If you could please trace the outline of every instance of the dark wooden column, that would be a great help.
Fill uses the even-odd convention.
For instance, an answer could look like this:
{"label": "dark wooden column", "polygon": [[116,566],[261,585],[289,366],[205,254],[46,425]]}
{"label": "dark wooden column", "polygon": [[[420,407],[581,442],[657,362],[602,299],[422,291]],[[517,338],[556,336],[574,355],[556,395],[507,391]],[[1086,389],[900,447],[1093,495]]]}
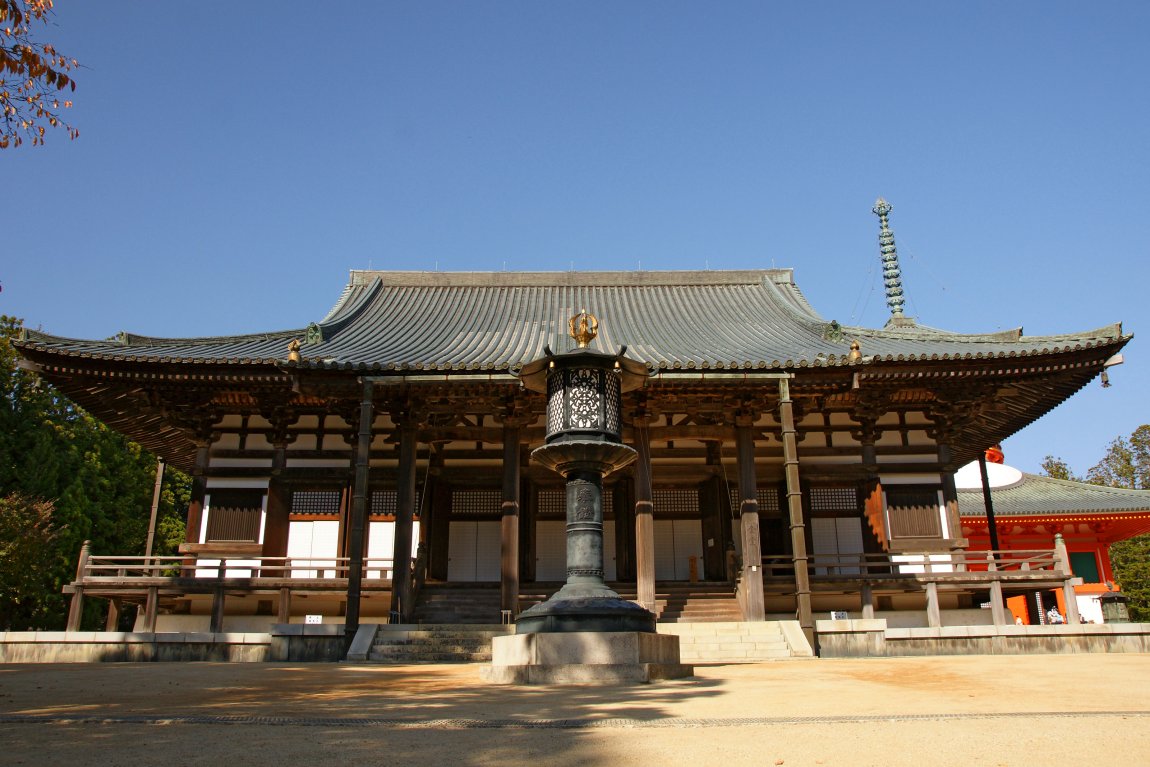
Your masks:
{"label": "dark wooden column", "polygon": [[739,479],[740,515],[742,546],[742,573],[740,585],[745,619],[749,621],[762,621],[765,617],[764,591],[763,587],[761,542],[757,495],[757,481],[754,457],[753,416],[745,413],[736,416],[736,439]]}
{"label": "dark wooden column", "polygon": [[704,579],[712,581],[726,580],[726,552],[727,544],[732,538],[730,499],[726,481],[722,473],[721,454],[722,443],[717,441],[706,442],[707,463],[715,472],[703,485],[699,490],[704,550]]}
{"label": "dark wooden column", "polygon": [[538,488],[532,480],[528,479],[523,482],[521,490],[521,500],[519,524],[520,534],[520,574],[521,582],[536,583],[537,527]]}
{"label": "dark wooden column", "polygon": [[373,405],[374,383],[365,378],[362,382],[362,390],[358,416],[358,434],[354,452],[354,485],[350,516],[347,554],[349,558],[347,603],[345,617],[345,644],[349,646],[359,628],[361,605],[365,534],[369,481],[370,453],[373,431],[374,409]]}
{"label": "dark wooden column", "polygon": [[411,616],[414,607],[410,602],[412,596],[411,577],[411,544],[416,492],[416,459],[417,435],[414,420],[409,413],[393,413],[392,418],[399,428],[399,462],[398,466],[396,512],[393,555],[393,584],[391,598],[391,613],[394,619],[404,622]]}
{"label": "dark wooden column", "polygon": [[638,453],[634,474],[636,569],[637,602],[652,613],[655,609],[655,563],[653,513],[653,494],[652,485],[649,428],[649,419],[639,416],[635,421],[635,447]]}
{"label": "dark wooden column", "polygon": [[[286,465],[286,445],[274,445],[273,465],[268,490],[266,516],[266,521],[261,552],[263,557],[286,557],[290,523],[290,493],[283,485],[282,473]],[[267,577],[282,577],[287,574],[282,567],[276,566],[269,568],[264,568],[261,574]]]}
{"label": "dark wooden column", "polygon": [[961,521],[959,514],[957,491],[953,473],[949,471],[942,471],[942,488],[945,507],[946,520],[948,531],[948,538],[957,543],[962,538]]}
{"label": "dark wooden column", "polygon": [[799,464],[793,402],[790,396],[788,379],[782,377],[779,381],[779,416],[783,446],[786,492],[792,543],[792,557],[795,577],[797,610],[799,622],[812,648],[816,649],[816,641],[811,602],[806,535],[799,470]]}
{"label": "dark wooden column", "polygon": [[520,500],[520,439],[521,429],[518,421],[505,421],[503,427],[503,464],[501,534],[501,610],[509,612],[512,619],[517,615],[520,585],[519,526]]}
{"label": "dark wooden column", "polygon": [[187,543],[193,544],[198,543],[201,528],[204,502],[206,495],[206,475],[209,461],[210,441],[197,441],[195,460],[192,475],[185,539]]}
{"label": "dark wooden column", "polygon": [[633,470],[632,466],[630,477],[626,481],[622,480],[615,483],[613,501],[615,534],[616,580],[623,582],[634,581],[636,577],[635,554],[636,549],[635,528],[635,504]]}

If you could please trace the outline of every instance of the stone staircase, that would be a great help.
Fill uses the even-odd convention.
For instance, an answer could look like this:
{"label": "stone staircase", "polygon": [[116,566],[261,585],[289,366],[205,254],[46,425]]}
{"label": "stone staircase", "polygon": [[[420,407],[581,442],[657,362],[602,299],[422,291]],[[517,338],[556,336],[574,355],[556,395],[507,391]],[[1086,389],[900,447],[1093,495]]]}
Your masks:
{"label": "stone staircase", "polygon": [[454,663],[491,662],[491,638],[511,633],[514,627],[498,625],[468,624],[443,624],[422,626],[398,624],[379,626],[367,658],[368,662],[405,664],[412,663]]}
{"label": "stone staircase", "polygon": [[[745,663],[813,656],[804,639],[799,643],[794,636],[790,642],[781,621],[740,622],[723,622],[713,621],[693,623],[660,623],[657,631],[662,634],[674,634],[680,637],[681,662],[685,664],[728,663]],[[794,624],[794,632],[800,633],[797,622],[789,622]]]}
{"label": "stone staircase", "polygon": [[662,584],[656,591],[656,608],[658,623],[693,623],[738,622],[742,620],[742,612],[731,586],[725,583],[697,583],[693,584]]}
{"label": "stone staircase", "polygon": [[500,584],[476,583],[472,584],[425,584],[420,591],[412,620],[418,624],[501,624]]}
{"label": "stone staircase", "polygon": [[[730,583],[662,583],[657,586],[656,609],[659,633],[679,635],[682,662],[688,664],[750,662],[812,656],[796,621],[743,622],[741,611]],[[514,627],[501,625],[500,585],[492,583],[457,584],[424,584],[414,614],[415,625],[380,625],[367,660],[382,663],[490,662],[492,637],[514,632]],[[520,601],[521,610],[545,599],[562,584],[524,584]],[[634,584],[610,584],[625,599],[636,599]]]}

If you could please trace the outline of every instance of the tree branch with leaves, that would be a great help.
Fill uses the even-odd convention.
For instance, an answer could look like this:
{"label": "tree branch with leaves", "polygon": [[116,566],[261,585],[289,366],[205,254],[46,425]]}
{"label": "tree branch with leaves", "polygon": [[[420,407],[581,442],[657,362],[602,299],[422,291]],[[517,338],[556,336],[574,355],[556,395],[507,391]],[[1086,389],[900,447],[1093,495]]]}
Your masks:
{"label": "tree branch with leaves", "polygon": [[78,62],[59,53],[51,43],[38,41],[34,32],[42,25],[47,25],[52,13],[53,0],[0,0],[0,148],[17,147],[29,139],[34,146],[44,144],[48,128],[63,128],[72,140],[79,136],[79,131],[63,119],[62,112],[73,104],[62,96],[75,90],[76,84],[70,73],[79,66]]}

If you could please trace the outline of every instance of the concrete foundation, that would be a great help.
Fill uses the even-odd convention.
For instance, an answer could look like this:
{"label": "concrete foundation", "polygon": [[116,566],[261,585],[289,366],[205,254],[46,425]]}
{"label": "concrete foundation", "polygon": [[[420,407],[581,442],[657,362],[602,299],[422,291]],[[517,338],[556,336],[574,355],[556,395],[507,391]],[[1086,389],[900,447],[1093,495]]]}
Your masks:
{"label": "concrete foundation", "polygon": [[693,675],[693,667],[680,663],[679,637],[643,632],[564,632],[519,634],[493,638],[492,647],[492,664],[484,668],[482,674],[485,680],[499,684],[584,684],[649,682],[655,680],[687,677]]}
{"label": "concrete foundation", "polygon": [[0,663],[179,662],[335,662],[343,659],[345,642],[342,624],[317,625],[281,624],[273,627],[272,633],[230,633],[52,632],[0,632]]}
{"label": "concrete foundation", "polygon": [[889,627],[885,619],[863,619],[859,620],[821,620],[816,622],[821,657],[890,657],[907,656],[1108,653],[1127,652],[1150,653],[1150,624],[1117,623],[1113,624],[1012,625],[997,626],[947,626],[932,628]]}

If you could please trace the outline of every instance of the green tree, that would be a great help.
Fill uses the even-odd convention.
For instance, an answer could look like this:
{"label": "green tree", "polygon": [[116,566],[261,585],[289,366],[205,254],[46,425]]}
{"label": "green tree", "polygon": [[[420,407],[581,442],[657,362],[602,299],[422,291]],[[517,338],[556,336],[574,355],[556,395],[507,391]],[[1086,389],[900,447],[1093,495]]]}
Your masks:
{"label": "green tree", "polygon": [[1150,425],[1144,424],[1135,429],[1129,438],[1117,437],[1111,442],[1103,459],[1087,472],[1086,479],[1089,483],[1114,487],[1137,489],[1150,489]]}
{"label": "green tree", "polygon": [[1063,480],[1080,481],[1065,461],[1059,457],[1047,455],[1041,465],[1042,471],[1045,476]]}
{"label": "green tree", "polygon": [[1150,622],[1150,534],[1144,534],[1130,539],[1113,544],[1110,549],[1111,564],[1116,578],[1129,601],[1128,606],[1132,620],[1140,622]]}
{"label": "green tree", "polygon": [[53,517],[53,504],[17,493],[11,493],[0,498],[0,626],[18,630],[35,627],[50,619],[53,609],[59,609],[59,600],[44,599],[53,586],[50,570],[42,564],[51,559],[60,531]]}
{"label": "green tree", "polygon": [[[61,592],[64,585],[72,580],[80,547],[88,539],[96,555],[143,555],[154,485],[155,457],[79,408],[52,387],[17,366],[18,357],[10,342],[20,331],[21,321],[0,315],[0,498],[16,494],[27,505],[50,505],[52,537],[46,542],[36,568],[43,576],[44,588],[36,605],[25,604],[16,614],[29,616],[32,628],[61,628],[66,620],[67,604]],[[169,468],[162,490],[154,554],[173,554],[182,538],[191,480],[185,475]],[[95,600],[87,600],[84,623],[93,628],[101,625],[101,614],[106,606]],[[32,516],[14,516],[9,536],[19,537],[20,524],[31,525]]]}

